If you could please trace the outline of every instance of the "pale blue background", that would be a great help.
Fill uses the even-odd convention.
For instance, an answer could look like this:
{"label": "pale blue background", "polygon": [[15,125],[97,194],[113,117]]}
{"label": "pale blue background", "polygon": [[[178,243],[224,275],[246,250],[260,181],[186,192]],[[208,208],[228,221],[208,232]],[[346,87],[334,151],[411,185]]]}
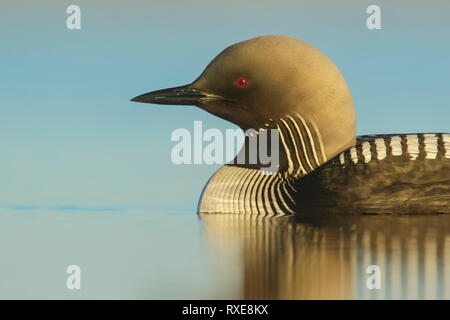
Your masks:
{"label": "pale blue background", "polygon": [[[194,209],[202,187],[217,166],[175,166],[170,162],[171,132],[178,127],[192,128],[194,120],[203,120],[205,127],[227,128],[232,125],[193,107],[170,107],[130,103],[130,98],[147,91],[187,83],[196,78],[210,60],[225,47],[235,42],[264,34],[286,34],[309,41],[327,54],[340,68],[348,82],[357,108],[359,134],[434,131],[450,131],[450,80],[449,3],[445,1],[413,5],[411,1],[377,2],[382,8],[382,30],[370,31],[365,27],[367,1],[347,1],[345,5],[328,2],[312,6],[290,1],[191,1],[97,1],[2,1],[0,25],[1,50],[0,105],[0,205],[9,207],[18,205],[112,207],[135,206]],[[65,28],[66,7],[74,2],[82,8],[82,29],[72,31]]]}
{"label": "pale blue background", "polygon": [[[26,244],[34,241],[33,235],[25,230],[42,230],[38,238],[52,229],[57,235],[38,247],[56,250],[64,230],[52,217],[66,217],[74,225],[86,223],[77,221],[81,211],[93,212],[97,218],[104,214],[116,215],[129,210],[139,210],[139,218],[147,212],[177,212],[186,223],[175,223],[173,219],[158,215],[143,219],[155,219],[142,234],[153,234],[155,242],[139,242],[139,232],[132,228],[123,230],[123,221],[103,230],[86,231],[85,244],[88,248],[97,236],[115,240],[118,233],[128,231],[130,244],[136,240],[136,253],[151,250],[154,243],[174,243],[160,248],[161,257],[182,242],[186,248],[197,241],[198,227],[195,211],[202,187],[218,166],[174,166],[170,160],[170,135],[175,128],[192,128],[194,120],[203,120],[204,128],[233,128],[233,125],[193,107],[156,106],[129,102],[130,98],[151,90],[185,84],[195,79],[212,58],[228,45],[263,34],[285,34],[306,40],[326,53],[343,72],[353,95],[358,117],[358,133],[448,132],[450,115],[450,25],[448,1],[375,1],[382,9],[382,30],[369,31],[366,27],[366,7],[374,1],[318,2],[313,5],[298,1],[124,1],[98,0],[57,1],[2,1],[0,7],[0,205],[3,215],[3,240],[9,243],[7,258],[15,259],[19,249],[34,251]],[[80,5],[82,12],[82,30],[66,29],[66,7],[71,4]],[[5,215],[20,214],[19,219],[33,219],[34,224],[17,225]],[[19,298],[23,293],[12,279],[7,288],[17,289]],[[163,233],[159,224],[171,226],[172,234]],[[17,266],[10,261],[6,269],[13,273]],[[109,260],[103,260],[101,268],[108,269]],[[90,254],[78,258],[93,262]],[[200,249],[189,257],[204,255]],[[26,297],[39,295],[37,288]],[[171,263],[162,261],[160,271]],[[35,261],[25,254],[29,266]],[[62,267],[68,264],[66,260],[58,262]],[[75,237],[78,232],[65,230]],[[13,239],[25,241],[15,245]]]}

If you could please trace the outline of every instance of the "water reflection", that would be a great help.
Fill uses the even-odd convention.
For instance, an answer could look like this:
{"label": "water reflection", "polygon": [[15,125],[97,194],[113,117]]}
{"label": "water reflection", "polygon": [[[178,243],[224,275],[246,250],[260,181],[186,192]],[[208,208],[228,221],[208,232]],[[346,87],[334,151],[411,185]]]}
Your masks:
{"label": "water reflection", "polygon": [[[207,239],[218,252],[228,251],[230,246],[239,246],[243,266],[242,297],[246,299],[450,299],[450,218],[442,216],[420,217],[350,217],[312,222],[298,222],[289,217],[265,217],[225,214],[200,215],[206,226],[205,230]],[[369,290],[366,285],[367,278],[366,269],[369,265],[379,265],[381,272],[381,290]]]}

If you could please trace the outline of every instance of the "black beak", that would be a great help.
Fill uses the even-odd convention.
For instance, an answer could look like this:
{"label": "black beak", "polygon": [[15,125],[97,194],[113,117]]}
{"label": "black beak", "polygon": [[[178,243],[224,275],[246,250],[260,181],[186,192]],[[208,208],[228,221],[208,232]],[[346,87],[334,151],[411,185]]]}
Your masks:
{"label": "black beak", "polygon": [[136,102],[159,104],[174,105],[197,105],[204,101],[213,99],[216,96],[201,91],[197,89],[192,88],[191,85],[182,86],[165,89],[154,91],[140,95],[130,100]]}

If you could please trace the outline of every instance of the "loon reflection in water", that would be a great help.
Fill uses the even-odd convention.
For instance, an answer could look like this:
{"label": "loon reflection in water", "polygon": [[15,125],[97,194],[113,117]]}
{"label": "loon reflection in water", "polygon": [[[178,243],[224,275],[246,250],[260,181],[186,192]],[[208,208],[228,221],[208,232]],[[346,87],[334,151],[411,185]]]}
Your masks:
{"label": "loon reflection in water", "polygon": [[[219,255],[231,247],[238,247],[242,265],[242,298],[247,299],[450,299],[450,218],[444,216],[414,217],[388,217],[366,216],[336,218],[305,223],[299,222],[288,216],[274,217],[233,214],[200,214],[201,219],[205,222],[207,239],[213,244],[213,248]],[[370,264],[380,266],[381,289],[368,290],[366,283],[369,276],[365,271]]]}
{"label": "loon reflection in water", "polygon": [[387,215],[450,214],[450,134],[443,133],[419,134],[390,134],[356,137],[356,117],[351,95],[343,76],[333,62],[317,49],[303,41],[283,36],[262,36],[230,46],[217,56],[194,82],[188,85],[150,92],[136,97],[131,101],[161,104],[195,105],[213,114],[238,125],[244,130],[253,129],[259,132],[263,129],[278,130],[281,142],[279,146],[279,172],[271,175],[262,175],[260,170],[264,165],[228,164],[219,169],[205,187],[200,201],[199,212],[209,213],[224,212],[231,213],[273,215],[292,214],[316,216],[321,214],[350,215],[372,214]]}

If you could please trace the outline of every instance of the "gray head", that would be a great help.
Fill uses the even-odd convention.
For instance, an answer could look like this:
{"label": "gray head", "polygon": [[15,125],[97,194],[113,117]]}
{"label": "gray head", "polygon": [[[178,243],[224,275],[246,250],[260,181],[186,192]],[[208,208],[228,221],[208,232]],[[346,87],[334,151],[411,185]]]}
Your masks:
{"label": "gray head", "polygon": [[326,160],[355,144],[356,126],[355,113],[351,95],[343,77],[333,62],[317,49],[306,42],[286,36],[270,35],[255,38],[232,45],[218,55],[195,81],[188,85],[150,92],[136,97],[132,101],[161,104],[195,105],[213,114],[236,124],[245,130],[275,127],[284,117],[298,115],[310,127],[316,130],[323,146],[323,152]]}

